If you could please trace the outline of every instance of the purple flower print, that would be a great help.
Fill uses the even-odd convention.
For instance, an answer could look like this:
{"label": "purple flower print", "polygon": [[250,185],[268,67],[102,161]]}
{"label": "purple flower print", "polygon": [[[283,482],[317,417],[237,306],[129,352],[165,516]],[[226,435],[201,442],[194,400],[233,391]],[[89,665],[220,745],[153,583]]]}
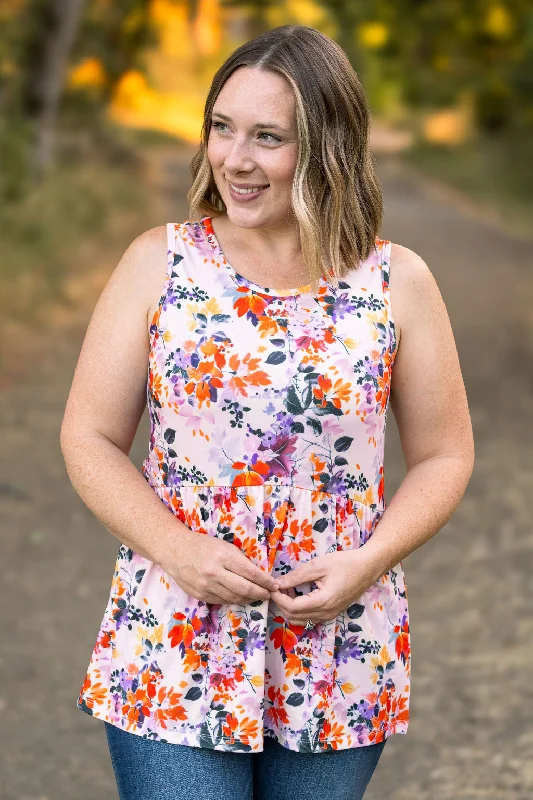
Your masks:
{"label": "purple flower print", "polygon": [[327,492],[334,494],[344,494],[347,490],[345,479],[342,469],[329,478],[327,482]]}
{"label": "purple flower print", "polygon": [[118,675],[118,685],[121,690],[125,693],[133,689],[134,682],[138,682],[138,678],[130,675],[123,669],[121,669]]}
{"label": "purple flower print", "polygon": [[245,658],[252,656],[255,651],[264,649],[265,643],[265,638],[264,631],[261,633],[258,625],[253,627],[249,631],[243,642],[244,646],[242,652]]}
{"label": "purple flower print", "polygon": [[170,461],[168,470],[166,478],[166,485],[170,488],[178,488],[182,482],[182,474],[180,474],[181,470],[178,464],[174,461]]}
{"label": "purple flower print", "polygon": [[348,297],[348,292],[344,291],[335,298],[335,302],[332,306],[331,316],[334,323],[355,311],[356,307],[352,299]]}
{"label": "purple flower print", "polygon": [[296,450],[297,436],[290,437],[284,433],[275,433],[271,431],[267,431],[264,435],[258,449],[265,454],[262,459],[268,464],[270,471],[270,475],[280,477],[288,476],[291,472],[291,461],[290,457]]}
{"label": "purple flower print", "polygon": [[342,662],[347,664],[351,660],[359,660],[362,655],[362,650],[358,641],[358,637],[352,635],[342,641],[336,650],[336,660],[337,664]]}
{"label": "purple flower print", "polygon": [[374,715],[375,711],[375,704],[371,704],[367,701],[362,699],[361,701],[354,706],[360,718],[367,720],[371,720]]}

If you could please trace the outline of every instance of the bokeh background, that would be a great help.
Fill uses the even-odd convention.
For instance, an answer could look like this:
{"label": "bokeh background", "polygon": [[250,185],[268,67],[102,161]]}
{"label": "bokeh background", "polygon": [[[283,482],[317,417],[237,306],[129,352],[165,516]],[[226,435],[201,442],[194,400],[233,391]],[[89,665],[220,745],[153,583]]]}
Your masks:
{"label": "bokeh background", "polygon": [[[0,9],[0,478],[2,641],[0,660],[0,796],[8,800],[107,799],[117,796],[102,723],[79,712],[76,701],[107,600],[118,543],[78,498],[68,479],[59,446],[59,430],[71,380],[90,315],[108,277],[132,238],[152,226],[186,219],[191,158],[197,146],[205,97],[214,72],[237,45],[285,22],[312,25],[337,40],[346,51],[367,92],[372,114],[371,144],[384,194],[385,218],[381,236],[417,251],[434,273],[450,315],[468,394],[476,442],[476,467],[464,498],[447,526],[404,562],[410,602],[413,683],[409,735],[391,737],[366,795],[371,800],[530,799],[533,795],[532,575],[533,397],[533,278],[531,220],[533,205],[533,8],[530,0],[247,0],[1,0]],[[392,413],[387,430],[386,495],[390,498],[406,472]],[[144,416],[130,456],[139,467],[147,449],[148,424]]]}

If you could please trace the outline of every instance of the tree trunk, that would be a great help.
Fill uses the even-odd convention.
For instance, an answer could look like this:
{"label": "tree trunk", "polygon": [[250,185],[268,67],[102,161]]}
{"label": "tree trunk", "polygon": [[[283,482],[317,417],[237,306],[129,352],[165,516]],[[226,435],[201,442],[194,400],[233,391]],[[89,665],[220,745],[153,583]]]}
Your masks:
{"label": "tree trunk", "polygon": [[45,40],[43,44],[43,59],[42,68],[33,92],[36,101],[35,134],[33,148],[30,154],[30,163],[34,178],[38,180],[52,167],[55,159],[56,122],[68,64],[68,57],[79,29],[85,0],[49,0],[50,6],[49,24],[45,33]]}

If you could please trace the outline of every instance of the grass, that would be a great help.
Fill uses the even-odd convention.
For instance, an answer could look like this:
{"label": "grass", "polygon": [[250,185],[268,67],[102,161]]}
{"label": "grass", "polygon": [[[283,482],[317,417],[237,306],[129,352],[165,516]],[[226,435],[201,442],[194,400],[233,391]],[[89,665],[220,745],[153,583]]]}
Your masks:
{"label": "grass", "polygon": [[518,232],[526,234],[531,234],[531,219],[533,215],[533,183],[530,176],[530,166],[533,161],[533,141],[522,133],[503,137],[481,136],[478,140],[453,148],[442,147],[426,144],[419,144],[403,154],[406,161],[427,174],[465,193],[483,210]]}
{"label": "grass", "polygon": [[144,230],[158,223],[158,197],[146,176],[146,157],[161,141],[137,139],[132,132],[122,138],[121,133],[110,128],[100,130],[95,140],[85,131],[63,130],[57,166],[39,184],[30,181],[23,157],[6,160],[7,169],[0,178],[0,238],[2,242],[2,257],[0,261],[0,389],[21,378],[47,350],[50,332],[59,330],[67,331],[76,321],[86,319],[111,271],[129,242]]}
{"label": "grass", "polygon": [[117,228],[142,218],[147,202],[139,176],[142,166],[138,159],[122,145],[94,151],[89,148],[76,147],[71,143],[62,153],[57,166],[41,183],[31,185],[21,173],[24,190],[2,203],[0,213],[0,237],[2,241],[2,258],[0,262],[0,281],[2,286],[0,312],[3,321],[24,319],[30,325],[43,325],[48,304],[64,299],[63,292],[67,280],[86,265],[88,255],[103,252],[116,240]]}

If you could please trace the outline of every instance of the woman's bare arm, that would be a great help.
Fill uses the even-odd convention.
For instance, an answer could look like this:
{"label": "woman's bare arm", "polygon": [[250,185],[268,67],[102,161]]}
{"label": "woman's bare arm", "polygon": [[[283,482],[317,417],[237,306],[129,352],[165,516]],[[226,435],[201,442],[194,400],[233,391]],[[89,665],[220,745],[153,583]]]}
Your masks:
{"label": "woman's bare arm", "polygon": [[163,289],[167,260],[166,227],[162,226],[143,233],[129,246],[100,296],[89,324],[75,372],[61,428],[60,442],[69,478],[84,503],[116,538],[134,551],[158,564],[188,592],[209,602],[244,602],[248,599],[264,599],[275,585],[274,579],[233,545],[190,529],[165,506],[130,459],[129,454],[145,405],[149,349],[149,319]]}
{"label": "woman's bare arm", "polygon": [[472,473],[474,461],[474,441],[466,393],[453,333],[445,305],[435,280],[425,262],[415,253],[407,248],[393,244],[391,256],[391,306],[399,337],[399,345],[393,370],[390,401],[397,425],[408,472],[387,507],[371,538],[364,544],[365,555],[374,566],[376,580],[439,531],[452,515],[464,494]]}
{"label": "woman's bare arm", "polygon": [[82,500],[112,534],[129,547],[152,560],[159,561],[171,543],[190,532],[163,504],[128,457],[145,406],[148,357],[148,312],[164,283],[167,258],[166,229],[161,226],[144,232],[130,244],[110,278],[96,305],[84,340],[68,398],[61,428],[60,442],[69,478]]}

